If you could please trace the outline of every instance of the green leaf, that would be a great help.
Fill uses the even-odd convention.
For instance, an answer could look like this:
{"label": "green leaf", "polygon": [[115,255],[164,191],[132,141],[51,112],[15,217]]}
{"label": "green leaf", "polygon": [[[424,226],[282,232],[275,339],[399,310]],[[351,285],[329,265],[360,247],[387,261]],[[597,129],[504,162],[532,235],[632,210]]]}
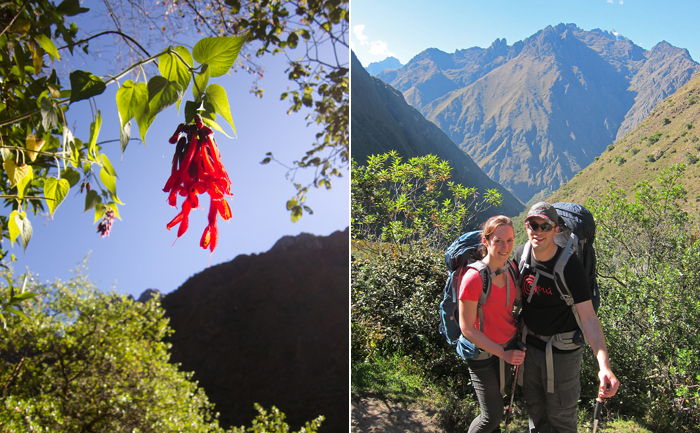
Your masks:
{"label": "green leaf", "polygon": [[104,167],[101,167],[99,175],[100,179],[109,192],[116,195],[116,177],[108,172],[110,171]]}
{"label": "green leaf", "polygon": [[291,220],[292,222],[296,222],[301,218],[303,214],[303,210],[301,206],[295,206],[292,210],[291,216]]}
{"label": "green leaf", "polygon": [[102,122],[101,113],[99,109],[94,121],[90,125],[90,133],[88,153],[90,155],[97,156],[97,148],[96,150],[97,139],[101,128]]}
{"label": "green leaf", "polygon": [[33,298],[34,297],[38,296],[38,293],[24,292],[26,293],[22,293],[12,296],[12,297],[9,302],[9,304],[14,304],[24,300]]}
{"label": "green leaf", "polygon": [[98,193],[94,190],[90,190],[86,195],[85,202],[85,207],[84,212],[86,212],[91,209],[93,209],[98,205],[102,204],[102,200]]}
{"label": "green leaf", "polygon": [[28,165],[24,164],[17,165],[13,159],[8,159],[3,162],[3,167],[10,182],[10,188],[17,186],[22,179],[29,174],[30,169]]}
{"label": "green leaf", "polygon": [[120,129],[120,136],[121,154],[123,155],[124,152],[126,148],[129,143],[131,136],[131,121],[129,121],[121,128]]}
{"label": "green leaf", "polygon": [[245,36],[223,37],[210,37],[201,39],[195,46],[193,50],[193,56],[196,61],[200,63],[209,65],[210,73],[212,77],[222,76],[230,70],[239,54],[242,47],[249,36]]}
{"label": "green leaf", "polygon": [[195,115],[197,114],[197,110],[201,107],[201,104],[198,104],[193,101],[186,101],[185,110],[184,109],[185,119],[185,123],[192,123],[194,120]]}
{"label": "green leaf", "polygon": [[235,127],[232,118],[229,103],[225,89],[221,85],[213,84],[207,88],[204,100],[205,104],[208,103],[212,105],[216,113],[224,118],[231,126],[235,135]]}
{"label": "green leaf", "polygon": [[17,220],[19,213],[16,209],[9,214],[8,220],[8,227],[11,244],[11,246],[14,246],[14,242],[20,233],[20,228],[18,224],[17,225]]}
{"label": "green leaf", "polygon": [[[13,244],[15,238],[19,235],[22,241],[23,247],[25,251],[29,241],[32,235],[32,228],[31,224],[29,220],[24,212],[20,213],[14,210],[10,216],[10,231],[11,243]],[[14,225],[14,232],[16,233],[14,237],[12,237],[13,233],[13,223]]]}
{"label": "green leaf", "polygon": [[177,83],[160,76],[153,76],[148,83],[148,96],[150,112],[149,114],[154,116],[174,103],[182,98],[184,91],[182,87]]}
{"label": "green leaf", "polygon": [[118,177],[115,170],[114,170],[113,166],[108,158],[105,154],[100,155],[103,167],[107,170],[108,174],[114,177]]}
{"label": "green leaf", "polygon": [[288,200],[286,204],[286,208],[289,212],[290,211],[295,207],[299,205],[298,204],[297,200],[293,199],[289,200]]}
{"label": "green leaf", "polygon": [[120,124],[122,127],[139,113],[148,109],[148,89],[146,83],[140,83],[136,84],[131,80],[127,80],[117,92],[116,97],[117,106],[120,119]]}
{"label": "green leaf", "polygon": [[99,95],[105,91],[106,86],[102,79],[88,72],[80,70],[77,70],[70,73],[71,91],[70,103],[72,103]]}
{"label": "green leaf", "polygon": [[17,187],[17,193],[20,199],[24,197],[24,191],[29,183],[30,181],[34,179],[34,173],[33,168],[29,165],[25,165],[28,169],[28,173],[18,182]]}
{"label": "green leaf", "polygon": [[209,66],[204,64],[201,71],[195,76],[195,78],[192,92],[195,100],[198,100],[204,92],[207,86],[210,77]]}
{"label": "green leaf", "polygon": [[109,191],[110,195],[114,202],[120,204],[124,204],[118,197],[116,191],[116,176],[109,173],[109,169],[103,166],[100,171],[99,177],[103,184],[107,189]]}
{"label": "green leaf", "polygon": [[65,179],[69,182],[70,187],[72,187],[76,185],[80,180],[80,174],[75,170],[71,167],[69,166],[61,172],[61,177]]}
{"label": "green leaf", "polygon": [[52,40],[44,34],[40,34],[35,37],[40,46],[54,59],[59,59],[60,61],[60,56],[56,47]]}
{"label": "green leaf", "polygon": [[218,124],[212,117],[212,114],[207,112],[200,112],[200,114],[204,124],[215,130],[220,132],[225,135],[229,138],[233,139],[233,137],[229,136]]}
{"label": "green leaf", "polygon": [[80,6],[80,0],[65,0],[57,6],[56,11],[61,14],[69,16],[74,16],[89,11],[89,8],[85,8]]}
{"label": "green leaf", "polygon": [[55,210],[63,201],[69,192],[70,184],[68,180],[64,179],[58,179],[51,177],[45,179],[44,190],[44,194],[47,200],[48,207],[50,212],[50,215],[53,216]]}
{"label": "green leaf", "polygon": [[[173,49],[188,63],[184,64],[176,54],[168,53],[159,56],[159,63],[158,67],[161,75],[169,81],[176,82],[181,86],[183,90],[187,90],[192,74],[189,69],[192,68],[193,62],[192,56],[187,48],[183,46],[179,46]],[[178,112],[179,110],[179,103],[178,105]]]}
{"label": "green leaf", "polygon": [[55,110],[53,103],[47,98],[45,97],[40,99],[40,108],[42,119],[42,125],[46,131],[48,131],[55,126],[58,125],[58,116]]}
{"label": "green leaf", "polygon": [[100,203],[95,206],[95,211],[93,224],[94,224],[98,221],[103,218],[106,211],[106,206],[101,203]]}
{"label": "green leaf", "polygon": [[22,312],[12,307],[7,306],[3,309],[6,311],[16,315],[22,318],[27,321],[29,321],[28,317]]}

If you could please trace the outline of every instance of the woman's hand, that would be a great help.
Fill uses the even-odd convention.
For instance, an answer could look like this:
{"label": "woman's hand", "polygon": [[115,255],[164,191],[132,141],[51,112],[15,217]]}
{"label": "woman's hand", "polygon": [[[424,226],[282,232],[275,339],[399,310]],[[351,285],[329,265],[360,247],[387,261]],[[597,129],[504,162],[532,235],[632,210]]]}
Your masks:
{"label": "woman's hand", "polygon": [[524,361],[525,355],[525,351],[517,350],[504,350],[501,358],[505,360],[508,363],[512,365],[520,365]]}

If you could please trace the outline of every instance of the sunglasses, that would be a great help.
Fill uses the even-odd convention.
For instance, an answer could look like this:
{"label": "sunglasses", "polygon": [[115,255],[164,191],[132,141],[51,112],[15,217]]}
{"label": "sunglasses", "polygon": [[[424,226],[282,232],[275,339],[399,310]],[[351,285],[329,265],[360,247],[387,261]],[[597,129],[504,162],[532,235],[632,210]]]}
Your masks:
{"label": "sunglasses", "polygon": [[551,231],[554,227],[550,224],[548,223],[543,223],[539,224],[535,222],[528,221],[526,224],[532,231],[542,230],[543,232],[547,232]]}

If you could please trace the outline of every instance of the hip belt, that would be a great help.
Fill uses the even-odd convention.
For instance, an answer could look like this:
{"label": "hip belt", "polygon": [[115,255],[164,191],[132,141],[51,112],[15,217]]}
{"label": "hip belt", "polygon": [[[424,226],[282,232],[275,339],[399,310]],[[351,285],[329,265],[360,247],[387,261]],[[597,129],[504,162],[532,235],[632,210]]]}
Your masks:
{"label": "hip belt", "polygon": [[[522,341],[525,342],[528,334],[546,343],[545,350],[545,355],[547,375],[547,393],[554,393],[554,369],[553,362],[552,347],[562,350],[574,350],[582,346],[583,341],[581,337],[582,335],[578,329],[573,331],[557,334],[550,336],[542,336],[529,331],[524,324],[522,334]],[[524,374],[519,376],[518,382],[522,387]]]}

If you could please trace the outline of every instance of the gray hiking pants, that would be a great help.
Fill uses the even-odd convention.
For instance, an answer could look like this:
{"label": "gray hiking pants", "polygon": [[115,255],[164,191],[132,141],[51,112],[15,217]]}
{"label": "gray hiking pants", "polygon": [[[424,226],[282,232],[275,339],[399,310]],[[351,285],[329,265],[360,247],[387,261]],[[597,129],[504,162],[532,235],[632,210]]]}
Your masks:
{"label": "gray hiking pants", "polygon": [[490,433],[500,432],[500,424],[503,416],[504,408],[504,403],[500,388],[500,374],[499,359],[496,355],[485,360],[479,361],[468,361],[471,379],[475,390],[480,407],[480,414],[474,419],[469,428],[468,433]]}
{"label": "gray hiking pants", "polygon": [[547,393],[547,371],[545,355],[545,351],[532,347],[527,348],[523,369],[523,390],[529,421],[530,433],[577,433],[577,405],[581,390],[580,379],[583,352],[581,348],[571,353],[553,353],[554,377],[554,393]]}

